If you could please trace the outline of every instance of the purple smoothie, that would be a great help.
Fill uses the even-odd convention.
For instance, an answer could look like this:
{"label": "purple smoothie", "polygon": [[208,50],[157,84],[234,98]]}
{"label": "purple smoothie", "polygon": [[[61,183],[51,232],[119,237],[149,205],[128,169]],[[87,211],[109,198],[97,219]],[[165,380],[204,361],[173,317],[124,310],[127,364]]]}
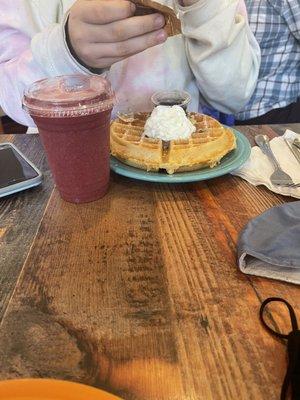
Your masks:
{"label": "purple smoothie", "polygon": [[73,75],[47,79],[34,83],[26,92],[24,98],[24,105],[37,125],[54,179],[61,196],[64,200],[75,203],[82,203],[96,200],[104,196],[107,192],[109,184],[110,169],[109,162],[109,132],[111,111],[113,106],[113,94],[109,82],[103,78],[98,76]]}

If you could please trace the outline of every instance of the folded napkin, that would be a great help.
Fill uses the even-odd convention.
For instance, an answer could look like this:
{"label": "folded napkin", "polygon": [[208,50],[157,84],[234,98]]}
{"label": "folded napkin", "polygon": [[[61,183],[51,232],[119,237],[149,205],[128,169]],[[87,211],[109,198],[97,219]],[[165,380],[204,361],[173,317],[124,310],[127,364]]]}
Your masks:
{"label": "folded napkin", "polygon": [[[273,165],[267,157],[258,146],[252,147],[250,156],[247,162],[239,169],[232,172],[233,175],[239,176],[256,186],[260,185],[264,185],[272,191],[280,194],[297,198],[300,198],[300,188],[292,188],[276,186],[272,185],[269,178],[274,170]],[[289,174],[295,183],[300,183],[300,165],[299,163],[285,142],[284,138],[291,140],[295,139],[297,136],[300,140],[300,135],[287,129],[283,136],[274,138],[270,142],[270,146],[282,169]]]}
{"label": "folded napkin", "polygon": [[247,274],[255,275],[300,284],[300,201],[297,201],[284,204],[270,209],[259,216],[253,219],[248,223],[240,234],[237,247],[238,255],[238,265],[241,271]]}

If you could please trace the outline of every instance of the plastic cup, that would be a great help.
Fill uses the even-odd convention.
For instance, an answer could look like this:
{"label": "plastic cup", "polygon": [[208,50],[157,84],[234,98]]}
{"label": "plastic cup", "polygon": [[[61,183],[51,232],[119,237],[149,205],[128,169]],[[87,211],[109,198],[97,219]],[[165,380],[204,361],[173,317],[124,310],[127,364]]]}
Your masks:
{"label": "plastic cup", "polygon": [[185,111],[187,111],[187,107],[191,100],[191,96],[187,92],[178,90],[174,90],[170,91],[160,91],[155,93],[151,96],[151,100],[154,105],[154,106],[163,105],[169,106],[178,105],[182,107]]}
{"label": "plastic cup", "polygon": [[109,82],[101,76],[67,75],[53,78],[48,78],[34,83],[26,90],[23,100],[23,106],[31,116],[37,125],[45,150],[51,171],[60,194],[64,200],[74,203],[82,203],[96,200],[104,196],[108,191],[110,173],[109,156],[109,130],[111,113],[114,101],[114,95]]}

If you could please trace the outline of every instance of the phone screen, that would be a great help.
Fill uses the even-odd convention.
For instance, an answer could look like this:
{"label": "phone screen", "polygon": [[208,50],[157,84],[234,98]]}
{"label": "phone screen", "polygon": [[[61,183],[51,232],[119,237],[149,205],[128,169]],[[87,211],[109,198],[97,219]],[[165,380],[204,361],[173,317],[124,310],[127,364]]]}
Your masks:
{"label": "phone screen", "polygon": [[2,188],[18,183],[37,177],[38,175],[37,171],[16,151],[11,146],[7,145],[0,145],[0,188]]}

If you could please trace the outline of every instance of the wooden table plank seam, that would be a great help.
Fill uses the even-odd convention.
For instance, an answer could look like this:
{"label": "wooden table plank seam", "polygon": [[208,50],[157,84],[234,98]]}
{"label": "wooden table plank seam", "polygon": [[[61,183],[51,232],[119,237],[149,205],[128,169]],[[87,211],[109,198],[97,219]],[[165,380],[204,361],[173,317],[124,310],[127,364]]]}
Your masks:
{"label": "wooden table plank seam", "polygon": [[[285,349],[282,343],[273,339],[260,325],[258,313],[262,301],[269,296],[283,296],[299,311],[300,301],[299,288],[295,285],[244,275],[238,269],[236,263],[236,244],[239,233],[248,221],[269,208],[293,200],[275,194],[262,187],[254,187],[240,178],[228,175],[214,180],[187,185],[158,185],[130,180],[113,174],[109,193],[100,201],[84,205],[72,205],[61,200],[53,184],[37,137],[8,137],[2,134],[0,141],[14,140],[30,158],[46,171],[46,180],[42,188],[16,196],[0,203],[0,212],[5,216],[0,226],[0,246],[5,262],[0,256],[0,271],[6,276],[5,263],[12,264],[13,274],[8,274],[9,284],[0,288],[0,304],[5,312],[0,324],[0,378],[35,376],[73,380],[105,389],[127,400],[255,400],[274,400],[278,398],[286,366]],[[18,237],[19,254],[16,261],[8,250],[9,236],[16,237],[18,223],[25,230],[29,212],[36,204],[37,209],[22,243]],[[275,328],[282,329],[289,324],[288,315],[276,309],[270,309],[267,317]],[[240,127],[252,141],[254,133],[265,133],[272,137],[284,127]],[[16,210],[7,217],[14,205]]]}

